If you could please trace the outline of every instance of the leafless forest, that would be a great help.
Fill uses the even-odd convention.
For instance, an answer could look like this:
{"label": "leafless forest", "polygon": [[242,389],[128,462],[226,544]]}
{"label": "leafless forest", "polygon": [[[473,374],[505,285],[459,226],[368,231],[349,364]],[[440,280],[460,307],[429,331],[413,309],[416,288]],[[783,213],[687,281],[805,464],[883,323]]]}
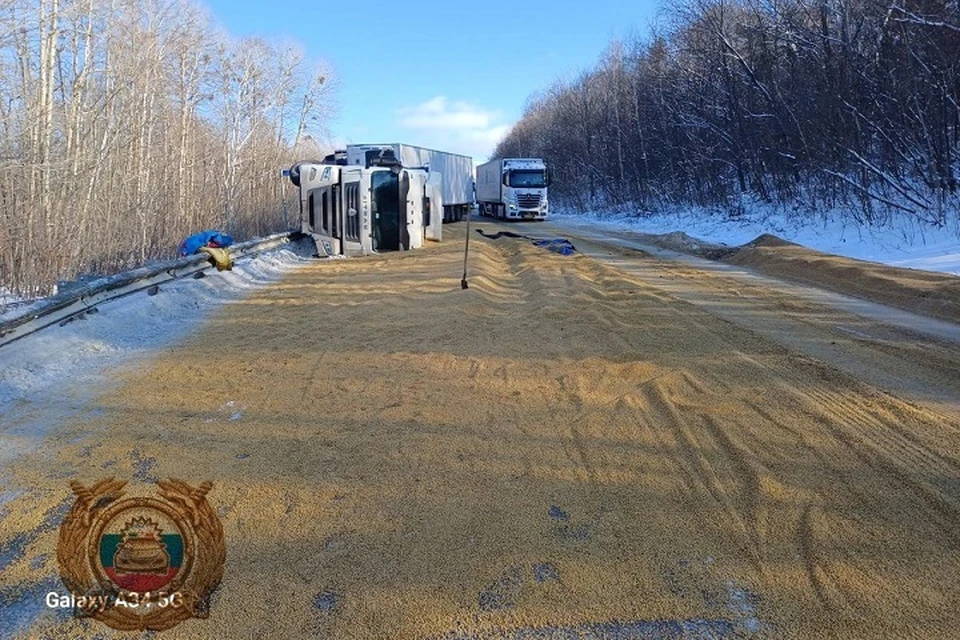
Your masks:
{"label": "leafless forest", "polygon": [[284,228],[283,197],[293,198],[278,172],[294,156],[292,149],[311,145],[310,131],[321,132],[330,111],[333,86],[329,71],[320,63],[307,61],[295,45],[251,39],[237,41],[226,35],[191,0],[0,0],[0,289],[26,296],[48,293],[57,280],[83,273],[112,271],[153,258],[172,256],[183,236],[213,226],[243,238]]}
{"label": "leafless forest", "polygon": [[643,211],[670,204],[715,207],[736,213],[748,202],[762,202],[806,215],[827,212],[874,224],[905,216],[939,226],[957,220],[960,166],[960,15],[957,0],[690,0],[669,13],[669,27],[629,43],[612,43],[595,68],[532,98],[523,117],[497,149],[497,155],[543,155],[553,167],[555,200],[577,207],[636,206]]}

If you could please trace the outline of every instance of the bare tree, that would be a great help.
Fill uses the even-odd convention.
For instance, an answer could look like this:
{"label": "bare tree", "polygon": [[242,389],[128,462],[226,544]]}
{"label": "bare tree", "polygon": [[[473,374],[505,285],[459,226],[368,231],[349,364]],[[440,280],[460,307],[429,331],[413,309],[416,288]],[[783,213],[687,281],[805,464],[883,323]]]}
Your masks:
{"label": "bare tree", "polygon": [[321,63],[307,60],[295,46],[252,39],[237,42],[218,30],[206,13],[191,0],[0,0],[0,288],[28,296],[49,292],[56,282],[84,272],[106,272],[172,254],[181,238],[206,227],[225,226],[240,238],[284,227],[284,196],[278,169],[292,160],[294,144],[312,132],[322,136],[333,107],[334,75]]}
{"label": "bare tree", "polygon": [[738,210],[745,197],[812,212],[832,210],[862,222],[882,223],[899,214],[939,226],[957,218],[960,202],[960,11],[955,1],[881,3],[876,0],[689,0],[673,9],[669,23],[647,38],[612,44],[595,66],[571,82],[558,85],[533,104],[495,150],[496,155],[522,153],[546,157],[557,177],[553,193],[558,201],[578,208],[635,203],[643,209],[668,204],[698,204]]}

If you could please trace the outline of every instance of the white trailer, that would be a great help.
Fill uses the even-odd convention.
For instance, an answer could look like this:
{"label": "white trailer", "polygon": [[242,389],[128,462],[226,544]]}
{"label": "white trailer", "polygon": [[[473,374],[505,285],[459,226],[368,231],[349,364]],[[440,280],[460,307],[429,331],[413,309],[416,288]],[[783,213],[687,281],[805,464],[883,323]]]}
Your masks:
{"label": "white trailer", "polygon": [[441,240],[442,216],[434,214],[442,208],[442,175],[437,172],[428,173],[424,170],[403,168],[396,162],[379,166],[363,167],[305,162],[294,165],[289,172],[290,179],[300,190],[301,232],[314,238],[319,256],[362,255],[386,251],[420,248],[427,239]]}
{"label": "white trailer", "polygon": [[346,163],[350,166],[367,166],[370,158],[374,157],[382,150],[391,150],[404,168],[426,168],[431,173],[440,173],[443,177],[443,222],[460,221],[469,214],[474,202],[474,167],[472,157],[430,149],[402,143],[389,143],[387,144],[352,144],[346,146]]}
{"label": "white trailer", "polygon": [[476,194],[480,215],[490,216],[503,219],[545,220],[548,213],[547,189],[549,181],[546,164],[540,158],[506,158],[493,160],[477,166]]}

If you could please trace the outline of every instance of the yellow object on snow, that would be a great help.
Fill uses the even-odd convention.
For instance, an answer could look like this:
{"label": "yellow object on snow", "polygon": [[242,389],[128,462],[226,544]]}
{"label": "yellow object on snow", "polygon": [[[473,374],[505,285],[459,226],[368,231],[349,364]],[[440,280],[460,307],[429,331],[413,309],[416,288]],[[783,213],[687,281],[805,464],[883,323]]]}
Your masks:
{"label": "yellow object on snow", "polygon": [[217,267],[217,271],[232,270],[232,259],[228,250],[223,248],[209,247],[201,247],[198,251],[208,254],[211,263]]}

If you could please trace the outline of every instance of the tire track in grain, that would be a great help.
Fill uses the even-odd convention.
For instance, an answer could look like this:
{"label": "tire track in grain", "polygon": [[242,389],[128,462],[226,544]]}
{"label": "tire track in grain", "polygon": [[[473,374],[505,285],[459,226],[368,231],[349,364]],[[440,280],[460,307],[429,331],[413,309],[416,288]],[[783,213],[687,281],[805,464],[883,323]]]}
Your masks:
{"label": "tire track in grain", "polygon": [[726,455],[734,470],[736,481],[739,485],[744,503],[743,515],[737,510],[739,517],[743,518],[752,546],[752,555],[757,559],[757,566],[762,575],[762,541],[759,529],[759,525],[762,491],[760,477],[753,464],[748,461],[749,452],[734,442],[714,416],[705,413],[702,417],[704,425]]}
{"label": "tire track in grain", "polygon": [[[871,424],[871,420],[851,410],[829,394],[808,390],[809,395],[816,400],[816,404],[800,408],[805,415],[826,430],[861,462],[895,488],[905,488],[919,498],[936,517],[936,524],[952,548],[960,548],[960,509],[938,491],[915,477],[916,472],[909,471],[884,449],[883,445],[878,446],[864,435],[865,431],[870,433],[874,439],[887,440],[882,434],[886,428]],[[923,457],[916,460],[916,465],[929,468],[928,462],[931,458]],[[840,425],[834,416],[840,416],[856,429]]]}
{"label": "tire track in grain", "polygon": [[[684,472],[693,482],[694,486],[699,485],[720,507],[728,524],[740,539],[740,545],[756,571],[762,575],[763,571],[760,558],[750,524],[739,512],[724,487],[716,470],[704,453],[704,449],[699,443],[687,420],[679,413],[666,382],[662,378],[643,386],[642,397],[654,415],[656,427],[668,429],[674,436],[675,454]],[[671,377],[683,379],[682,375]]]}
{"label": "tire track in grain", "polygon": [[[856,432],[866,447],[872,450],[872,456],[885,460],[884,465],[897,470],[896,474],[901,481],[907,473],[906,468],[934,476],[951,477],[956,473],[957,464],[947,456],[939,455],[923,444],[915,437],[905,437],[905,430],[894,421],[880,419],[877,415],[878,409],[885,410],[897,401],[880,397],[869,403],[858,397],[839,399],[837,392],[830,392],[817,388],[807,388],[802,392],[812,400],[811,405],[826,419],[833,415],[839,418],[838,422]],[[927,489],[925,484],[912,479],[909,483]],[[956,505],[952,505],[956,514]],[[945,496],[940,497],[946,501]]]}
{"label": "tire track in grain", "polygon": [[803,562],[806,575],[812,589],[818,600],[824,608],[831,612],[835,611],[839,606],[827,592],[827,588],[820,576],[820,572],[826,573],[820,565],[816,549],[816,543],[812,519],[813,503],[807,503],[798,521],[796,532],[796,545]]}

